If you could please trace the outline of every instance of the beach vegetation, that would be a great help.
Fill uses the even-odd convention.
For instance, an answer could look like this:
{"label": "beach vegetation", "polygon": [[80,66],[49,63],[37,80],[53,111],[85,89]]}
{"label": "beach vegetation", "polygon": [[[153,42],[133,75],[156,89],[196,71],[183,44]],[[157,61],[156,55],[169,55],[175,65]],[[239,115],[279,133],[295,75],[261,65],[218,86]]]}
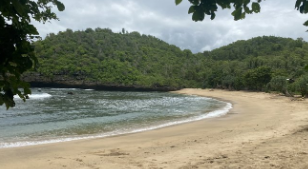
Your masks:
{"label": "beach vegetation", "polygon": [[[82,81],[85,83],[95,83],[110,86],[139,87],[156,89],[163,88],[176,89],[188,87],[217,88],[233,90],[276,91],[284,93],[289,86],[292,87],[292,92],[304,92],[304,86],[299,85],[307,74],[305,67],[308,63],[308,43],[301,38],[295,39],[270,36],[257,37],[247,40],[241,40],[225,46],[209,51],[194,53],[187,49],[181,49],[173,45],[167,43],[153,36],[141,34],[135,31],[131,32],[124,28],[119,33],[115,33],[107,28],[102,28],[90,29],[83,31],[73,31],[70,29],[54,34],[50,34],[43,40],[34,42],[35,53],[38,58],[38,66],[27,74],[38,73],[40,77],[45,77],[53,80],[60,76],[65,79],[70,79]],[[293,79],[296,83],[292,86],[286,79]]]}
{"label": "beach vegetation", "polygon": [[263,66],[252,69],[248,70],[244,75],[245,87],[246,85],[249,90],[257,90],[259,91],[265,88],[265,87],[271,80],[271,68],[269,67]]}
{"label": "beach vegetation", "polygon": [[286,94],[287,92],[287,86],[289,82],[289,80],[286,76],[282,76],[278,75],[279,76],[274,76],[268,84],[268,90],[272,91],[276,91]]}
{"label": "beach vegetation", "polygon": [[39,38],[37,29],[31,23],[31,21],[36,21],[45,23],[46,21],[58,19],[55,13],[51,11],[52,6],[56,6],[59,11],[63,11],[65,8],[61,2],[57,0],[41,0],[37,1],[27,0],[0,0],[0,53],[1,54],[0,61],[0,105],[5,104],[7,108],[12,107],[16,104],[13,99],[13,95],[18,95],[21,99],[26,100],[27,95],[31,93],[29,84],[21,80],[21,74],[37,65],[37,59],[34,53],[34,49],[31,43],[34,40]]}
{"label": "beach vegetation", "polygon": [[296,92],[302,95],[302,97],[308,96],[308,75],[306,75],[299,77],[290,87],[290,89],[294,92]]}

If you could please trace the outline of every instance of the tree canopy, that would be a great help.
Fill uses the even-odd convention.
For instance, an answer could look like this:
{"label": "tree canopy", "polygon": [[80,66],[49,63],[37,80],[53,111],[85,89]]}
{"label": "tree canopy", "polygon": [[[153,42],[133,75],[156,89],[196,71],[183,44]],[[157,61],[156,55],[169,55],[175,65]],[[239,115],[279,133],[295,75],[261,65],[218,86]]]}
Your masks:
{"label": "tree canopy", "polygon": [[[31,44],[32,40],[39,38],[37,29],[31,24],[31,20],[45,23],[47,20],[58,19],[55,13],[51,11],[52,6],[56,6],[59,11],[63,11],[65,8],[61,2],[57,0],[39,0],[35,1],[29,0],[0,0],[0,53],[1,54],[0,61],[0,105],[5,104],[7,108],[12,107],[15,105],[13,98],[16,94],[25,101],[26,96],[31,93],[29,85],[20,79],[22,73],[34,67],[37,62],[37,59],[34,54],[34,50]],[[24,91],[19,91],[21,87]]]}
{"label": "tree canopy", "polygon": [[[236,90],[273,91],[286,92],[286,88],[291,94],[295,93],[304,95],[308,94],[304,88],[307,83],[308,75],[304,68],[308,63],[308,43],[301,38],[296,39],[267,36],[253,38],[247,41],[241,40],[211,51],[205,51],[201,53],[194,54],[188,49],[182,50],[175,46],[167,43],[153,36],[147,35],[143,35],[138,32],[129,32],[124,29],[119,33],[115,33],[107,28],[99,28],[93,29],[89,28],[83,31],[73,31],[69,29],[57,34],[49,34],[44,40],[35,42],[35,52],[39,62],[37,68],[28,73],[27,77],[31,77],[36,76],[33,79],[55,83],[66,83],[75,84],[80,81],[84,84],[99,84],[109,86],[132,87],[134,86],[154,89],[167,87],[176,89],[186,87],[218,88]],[[294,79],[294,83],[288,84],[286,79]]]}
{"label": "tree canopy", "polygon": [[169,44],[151,35],[142,35],[138,32],[128,32],[123,28],[121,32],[115,33],[111,30],[107,28],[98,28],[94,29],[88,28],[83,31],[74,31],[68,29],[57,34],[49,34],[44,40],[33,43],[39,63],[34,72],[38,72],[42,77],[46,77],[47,81],[51,79],[55,82],[57,77],[61,77],[67,81],[72,80],[78,81],[78,79],[87,83],[93,82],[108,86],[120,86],[150,88],[178,88],[186,86],[194,86],[195,81],[188,78],[192,75],[188,74],[193,62],[199,61],[195,60],[191,51],[187,49],[183,51],[178,47]]}
{"label": "tree canopy", "polygon": [[[209,15],[211,20],[215,19],[218,8],[219,6],[223,9],[229,9],[233,8],[234,9],[231,15],[234,16],[234,20],[238,20],[246,18],[246,14],[259,13],[261,10],[260,2],[261,4],[262,0],[253,0],[251,3],[251,0],[188,0],[191,4],[191,5],[188,11],[189,14],[192,14],[192,20],[195,21],[203,21],[205,17],[205,15]],[[308,4],[307,0],[296,0],[295,5],[295,9],[304,14],[308,13]],[[176,5],[180,4],[183,0],[175,0]],[[303,24],[308,27],[308,21],[307,21]]]}

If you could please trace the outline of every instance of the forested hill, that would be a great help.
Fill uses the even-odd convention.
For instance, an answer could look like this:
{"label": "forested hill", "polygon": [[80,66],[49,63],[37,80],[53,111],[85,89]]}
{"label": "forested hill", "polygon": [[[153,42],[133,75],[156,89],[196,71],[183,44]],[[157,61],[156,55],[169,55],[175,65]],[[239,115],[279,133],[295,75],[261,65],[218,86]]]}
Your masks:
{"label": "forested hill", "polygon": [[296,40],[294,40],[290,38],[285,38],[270,36],[264,36],[262,37],[257,37],[244,41],[246,40],[240,40],[226,46],[215,49],[211,52],[211,57],[216,60],[241,60],[251,56],[255,57],[260,56],[266,56],[268,55],[275,56],[294,52],[295,49],[299,54],[306,43],[306,45],[308,44],[302,40],[304,39],[299,38]]}
{"label": "forested hill", "polygon": [[68,29],[64,32],[60,32],[56,35],[51,33],[43,40],[34,43],[36,55],[39,60],[39,64],[36,70],[41,76],[33,78],[27,78],[29,81],[36,82],[76,84],[84,84],[99,85],[115,87],[123,87],[163,89],[177,89],[182,87],[195,86],[200,85],[195,80],[191,79],[189,72],[198,65],[199,59],[195,59],[190,50],[183,51],[174,45],[170,45],[153,36],[143,35],[137,32],[128,32],[123,29],[121,33],[114,33],[109,29],[96,28],[95,30],[89,28],[84,31],[73,31]]}
{"label": "forested hill", "polygon": [[[43,40],[34,43],[36,54],[39,59],[39,64],[33,73],[25,75],[25,79],[34,83],[31,84],[57,84],[78,86],[85,87],[97,86],[123,88],[145,89],[164,90],[176,89],[184,87],[199,87],[222,88],[241,90],[275,90],[285,92],[287,88],[289,92],[298,93],[305,93],[307,89],[308,77],[307,73],[304,69],[304,65],[308,65],[308,43],[300,39],[294,40],[289,38],[285,38],[270,36],[258,37],[245,41],[241,40],[220,48],[210,51],[194,54],[189,50],[182,50],[159,39],[148,35],[142,35],[137,32],[128,32],[123,29],[121,33],[114,33],[109,29],[96,28],[95,30],[89,28],[84,31],[73,31],[68,29],[64,32],[60,32],[56,35],[51,33]],[[289,84],[285,79],[292,79],[296,82]]]}

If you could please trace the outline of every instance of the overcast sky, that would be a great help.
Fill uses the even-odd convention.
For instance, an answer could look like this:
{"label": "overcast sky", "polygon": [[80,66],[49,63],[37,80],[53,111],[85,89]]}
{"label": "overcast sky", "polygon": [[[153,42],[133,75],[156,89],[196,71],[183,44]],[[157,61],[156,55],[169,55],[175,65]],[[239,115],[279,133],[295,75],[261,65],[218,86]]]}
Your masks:
{"label": "overcast sky", "polygon": [[[271,35],[282,37],[289,37],[294,39],[301,37],[308,42],[308,32],[305,32],[308,28],[302,25],[308,19],[308,15],[301,14],[294,8],[295,0],[269,0],[261,2],[261,13],[257,14],[247,15],[245,20],[234,21],[230,10],[219,10],[215,19],[211,21],[208,15],[203,22],[196,22],[192,21],[191,16],[188,12],[190,5],[187,0],[184,0],[180,5],[176,6],[173,0],[77,0],[59,0],[65,4],[66,9],[62,12],[56,12],[60,21],[52,21],[46,24],[34,23],[43,39],[49,33],[56,33],[60,31],[64,31],[68,28],[74,30],[84,30],[87,28],[109,28],[116,32],[120,32],[123,27],[130,32],[137,31],[143,34],[152,35],[178,47],[182,49],[189,49],[194,52],[201,52],[205,50],[211,50],[239,40],[246,40],[256,36]],[[57,11],[55,7],[53,11]]]}

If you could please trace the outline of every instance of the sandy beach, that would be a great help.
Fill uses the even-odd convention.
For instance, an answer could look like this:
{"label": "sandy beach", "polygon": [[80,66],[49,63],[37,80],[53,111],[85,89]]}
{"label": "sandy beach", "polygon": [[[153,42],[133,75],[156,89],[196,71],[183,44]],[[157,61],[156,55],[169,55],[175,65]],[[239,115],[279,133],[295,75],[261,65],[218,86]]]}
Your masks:
{"label": "sandy beach", "polygon": [[0,169],[6,169],[121,169],[198,169],[209,168],[213,169],[220,168],[261,168],[301,168],[308,168],[308,99],[303,101],[295,101],[290,98],[273,94],[258,92],[253,92],[192,89],[184,89],[176,92],[177,93],[205,96],[214,98],[232,103],[233,107],[229,113],[222,117],[202,120],[139,133],[123,135],[112,137],[67,142],[24,147],[0,149]]}

